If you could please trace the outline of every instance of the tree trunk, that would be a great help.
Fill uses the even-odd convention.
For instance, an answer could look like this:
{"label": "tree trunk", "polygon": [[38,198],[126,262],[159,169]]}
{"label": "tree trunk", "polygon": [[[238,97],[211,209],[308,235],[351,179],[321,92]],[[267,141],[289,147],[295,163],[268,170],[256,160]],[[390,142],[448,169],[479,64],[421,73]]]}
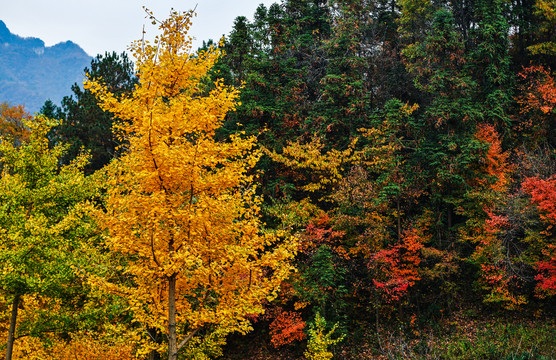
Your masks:
{"label": "tree trunk", "polygon": [[12,360],[12,356],[15,332],[17,317],[18,308],[20,300],[20,295],[15,295],[12,306],[12,310],[9,330],[8,335],[7,347],[5,360]]}
{"label": "tree trunk", "polygon": [[402,232],[401,228],[401,224],[400,205],[400,197],[399,192],[396,200],[397,212],[397,236],[398,244],[401,240],[401,232]]}
{"label": "tree trunk", "polygon": [[[154,343],[159,344],[161,343],[161,335],[160,331],[155,328],[148,328],[147,331],[149,335]],[[149,355],[149,360],[161,360],[161,356],[157,350],[152,350]]]}
{"label": "tree trunk", "polygon": [[447,218],[448,226],[447,233],[447,237],[450,243],[449,246],[453,248],[454,243],[453,242],[452,232],[453,220],[453,213],[452,206],[449,206],[447,210],[448,214],[448,220]]}
{"label": "tree trunk", "polygon": [[177,360],[178,356],[177,336],[176,331],[176,274],[172,274],[168,279],[169,283],[168,314],[168,325],[169,349],[168,347],[169,360]]}
{"label": "tree trunk", "polygon": [[149,360],[160,360],[160,355],[157,350],[152,350],[149,355]]}

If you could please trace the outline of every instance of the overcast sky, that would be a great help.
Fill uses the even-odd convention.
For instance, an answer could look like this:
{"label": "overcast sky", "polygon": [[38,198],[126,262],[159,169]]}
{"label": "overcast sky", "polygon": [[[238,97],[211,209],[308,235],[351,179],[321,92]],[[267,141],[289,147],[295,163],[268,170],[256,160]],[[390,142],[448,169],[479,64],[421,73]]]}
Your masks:
{"label": "overcast sky", "polygon": [[107,51],[115,51],[119,53],[126,50],[132,41],[140,39],[144,23],[148,34],[155,34],[155,30],[150,24],[142,8],[143,5],[152,10],[157,18],[162,19],[167,17],[171,8],[181,11],[187,11],[196,7],[197,16],[193,20],[193,25],[189,33],[198,40],[194,43],[194,49],[201,45],[203,40],[216,39],[228,34],[232,27],[234,19],[238,16],[245,16],[251,21],[258,5],[263,2],[267,7],[278,0],[115,0],[0,0],[0,18],[12,33],[26,37],[36,37],[42,39],[47,46],[70,40],[78,44],[92,57]]}

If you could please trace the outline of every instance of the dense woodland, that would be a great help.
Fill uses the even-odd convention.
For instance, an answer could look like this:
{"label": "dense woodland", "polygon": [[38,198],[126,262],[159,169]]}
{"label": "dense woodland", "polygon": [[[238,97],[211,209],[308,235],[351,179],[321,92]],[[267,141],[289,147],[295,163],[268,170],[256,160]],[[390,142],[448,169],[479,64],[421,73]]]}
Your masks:
{"label": "dense woodland", "polygon": [[238,17],[230,34],[219,42],[208,41],[199,51],[189,55],[187,33],[192,13],[172,13],[167,21],[149,14],[162,32],[154,43],[139,41],[129,47],[136,60],[114,53],[96,57],[85,71],[90,79],[82,89],[76,84],[59,106],[48,101],[34,118],[20,106],[0,105],[2,177],[0,181],[0,323],[4,351],[15,359],[450,359],[552,359],[556,357],[556,2],[552,0],[374,0],[284,0],[267,8],[261,4],[253,16]]}

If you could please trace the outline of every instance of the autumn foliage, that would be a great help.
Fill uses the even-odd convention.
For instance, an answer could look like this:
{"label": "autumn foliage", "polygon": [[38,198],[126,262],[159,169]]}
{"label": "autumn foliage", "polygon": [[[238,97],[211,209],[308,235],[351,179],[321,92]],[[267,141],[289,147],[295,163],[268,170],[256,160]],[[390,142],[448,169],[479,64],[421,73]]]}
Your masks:
{"label": "autumn foliage", "polygon": [[0,105],[0,134],[3,136],[8,138],[17,143],[28,140],[30,134],[29,129],[25,127],[24,122],[29,120],[33,117],[26,111],[22,105],[11,106],[3,101]]}
{"label": "autumn foliage", "polygon": [[168,351],[168,359],[177,359],[179,350],[201,333],[217,333],[221,336],[233,331],[246,332],[250,329],[248,315],[263,312],[262,301],[273,298],[281,282],[291,270],[288,260],[292,255],[295,244],[290,240],[282,245],[276,234],[262,232],[259,217],[260,201],[255,197],[250,170],[259,158],[258,152],[254,150],[255,138],[235,134],[225,141],[217,141],[214,135],[228,113],[236,107],[237,91],[217,80],[209,86],[204,83],[208,73],[221,55],[214,47],[191,55],[188,31],[192,14],[173,12],[170,18],[160,23],[161,36],[157,38],[156,45],[138,42],[131,46],[137,61],[139,84],[130,96],[118,99],[105,86],[93,79],[85,84],[98,97],[102,108],[125,120],[117,126],[118,134],[129,143],[123,156],[112,163],[107,172],[107,188],[106,212],[99,213],[99,222],[107,231],[106,243],[111,250],[126,256],[128,263],[125,272],[132,282],[106,285],[107,290],[125,294],[136,320],[168,336],[168,347],[153,347],[157,352]]}
{"label": "autumn foliage", "polygon": [[556,224],[556,176],[552,176],[550,179],[542,179],[534,177],[525,179],[525,180],[522,184],[524,191],[531,196],[531,203],[535,204],[538,208],[542,219],[548,223],[547,231],[551,230]]}
{"label": "autumn foliage", "polygon": [[486,144],[487,144],[488,148],[486,155],[482,162],[482,170],[487,177],[485,180],[479,180],[481,185],[488,185],[491,190],[498,191],[503,191],[509,183],[510,170],[511,168],[508,163],[509,153],[503,151],[500,137],[493,125],[487,124],[479,124],[476,135],[477,139]]}
{"label": "autumn foliage", "polygon": [[548,70],[542,66],[531,66],[523,69],[519,76],[526,81],[522,88],[523,93],[518,99],[518,103],[522,105],[522,112],[539,111],[544,114],[551,113],[556,105],[556,86],[554,78]]}
{"label": "autumn foliage", "polygon": [[537,290],[541,296],[552,295],[556,295],[556,251],[555,246],[551,246],[544,251],[547,259],[548,260],[540,261],[536,264],[537,266],[538,274],[534,277],[538,281]]}
{"label": "autumn foliage", "polygon": [[545,67],[541,65],[525,67],[519,74],[519,79],[521,80],[520,91],[516,99],[520,107],[519,121],[517,123],[517,130],[524,132],[526,136],[530,136],[531,142],[535,144],[539,144],[539,141],[551,136],[550,132],[553,128],[551,124],[554,120],[554,110],[556,106],[556,85],[553,74]]}
{"label": "autumn foliage", "polygon": [[[44,119],[44,127],[33,125],[23,107],[0,104],[2,176],[0,202],[0,332],[15,340],[15,357],[137,359],[280,358],[337,359],[366,358],[550,358],[556,351],[537,352],[537,344],[525,347],[533,322],[550,327],[547,343],[553,343],[556,290],[556,81],[556,36],[554,0],[511,2],[503,0],[444,1],[414,0],[355,1],[341,0],[281,0],[279,4],[258,7],[252,19],[238,16],[228,37],[217,43],[209,40],[195,52],[188,34],[193,13],[172,11],[166,21],[146,13],[161,33],[151,42],[142,39],[129,47],[136,64],[115,56],[95,59],[81,96],[44,110],[67,118],[60,123]],[[528,319],[516,347],[498,337],[507,330],[478,324]],[[84,144],[96,163],[85,166],[87,154],[74,158]],[[432,329],[441,329],[447,337],[433,342]],[[452,333],[466,338],[454,345],[448,342]],[[484,330],[491,337],[484,341],[473,334]]]}
{"label": "autumn foliage", "polygon": [[277,312],[269,326],[271,338],[271,342],[276,348],[293,342],[303,340],[306,336],[304,331],[306,324],[302,319],[299,313],[292,311],[288,311],[277,309]]}
{"label": "autumn foliage", "polygon": [[378,275],[372,280],[377,291],[385,302],[393,302],[397,301],[407,293],[408,289],[421,279],[418,271],[421,258],[420,250],[423,246],[423,242],[426,238],[421,229],[414,228],[410,228],[403,233],[401,242],[379,251],[372,255],[368,266],[374,270]]}
{"label": "autumn foliage", "polygon": [[[543,236],[554,237],[554,227],[556,224],[556,177],[553,176],[548,179],[541,179],[537,177],[527,178],[522,184],[523,190],[531,196],[530,202],[537,207],[541,218],[545,224],[545,228],[542,232]],[[542,254],[544,255],[544,259],[536,263],[538,273],[535,278],[538,282],[537,289],[541,295],[556,295],[556,247],[553,243],[549,243],[547,247],[542,250]]]}

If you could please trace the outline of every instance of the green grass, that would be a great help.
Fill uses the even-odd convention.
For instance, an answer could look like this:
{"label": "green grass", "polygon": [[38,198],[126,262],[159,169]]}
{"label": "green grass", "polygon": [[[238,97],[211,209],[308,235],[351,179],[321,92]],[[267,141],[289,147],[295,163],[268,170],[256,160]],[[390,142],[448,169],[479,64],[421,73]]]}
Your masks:
{"label": "green grass", "polygon": [[378,350],[375,359],[431,359],[464,360],[541,360],[556,359],[556,324],[539,321],[508,322],[502,319],[494,319],[482,321],[474,321],[464,317],[456,321],[452,321],[430,329],[415,329],[394,335],[385,333],[381,335],[374,345]]}
{"label": "green grass", "polygon": [[446,359],[475,359],[538,360],[552,359],[556,354],[556,330],[554,325],[530,322],[526,323],[505,323],[501,321],[496,321],[492,323],[478,323],[479,327],[473,336],[465,336],[465,334],[458,334],[448,337],[444,350]]}

